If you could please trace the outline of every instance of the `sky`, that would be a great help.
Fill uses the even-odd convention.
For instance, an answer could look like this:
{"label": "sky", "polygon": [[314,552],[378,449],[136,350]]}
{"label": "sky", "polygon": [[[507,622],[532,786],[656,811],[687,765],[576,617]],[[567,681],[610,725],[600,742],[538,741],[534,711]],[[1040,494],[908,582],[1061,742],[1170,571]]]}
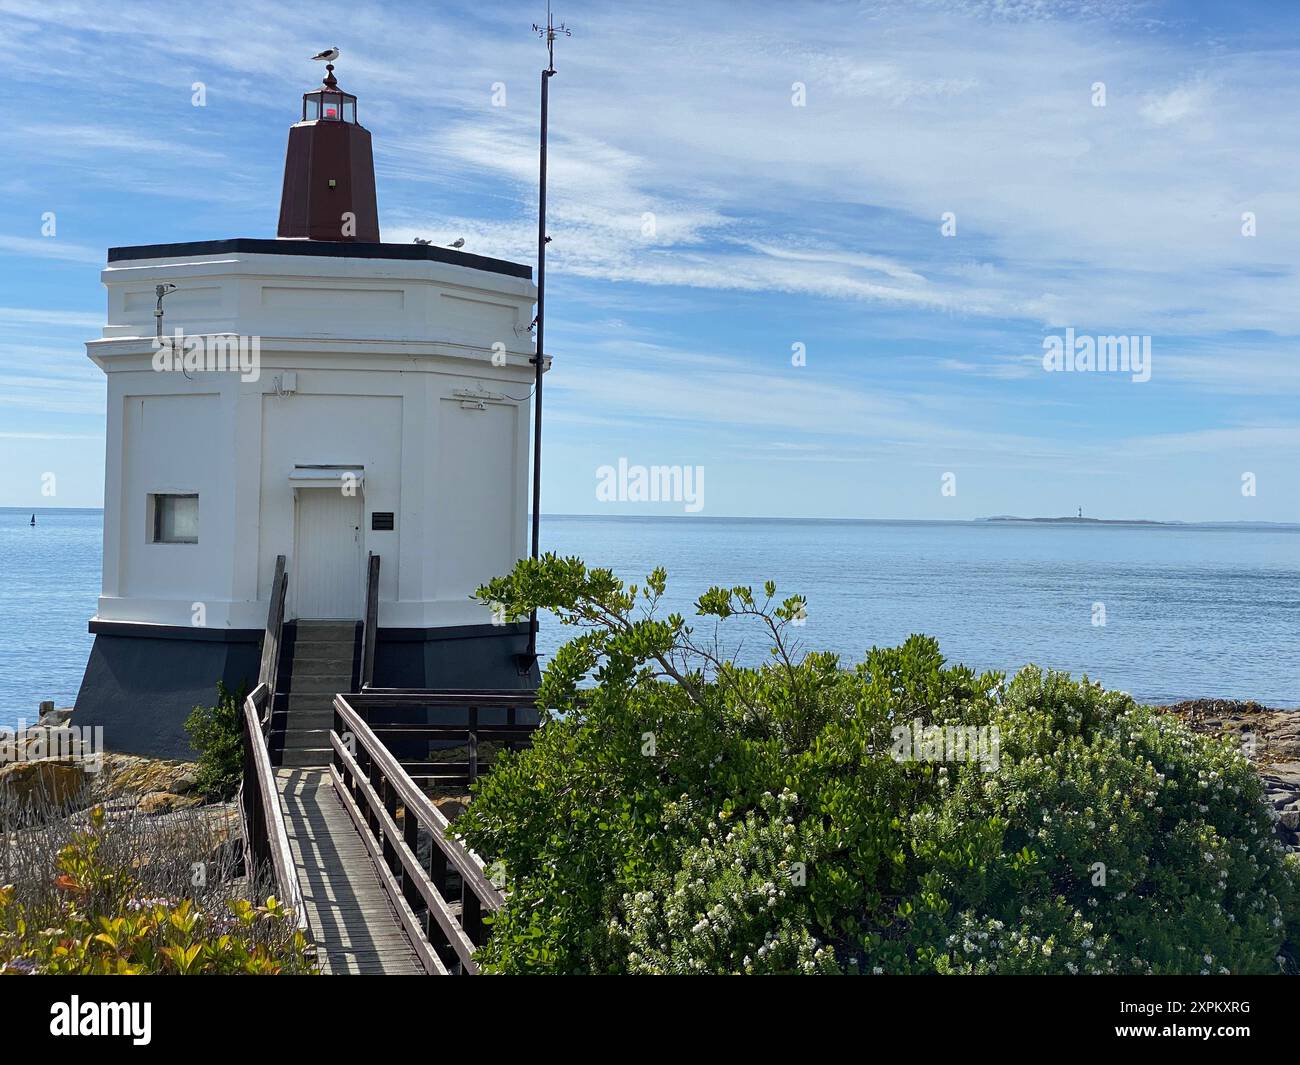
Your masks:
{"label": "sky", "polygon": [[[963,519],[1002,514],[1228,521],[1300,521],[1300,4],[978,2],[596,4],[573,1],[555,8],[573,34],[559,41],[551,97],[547,344],[544,512]],[[274,235],[287,130],[322,71],[311,55],[337,44],[337,74],[374,138],[381,229],[386,242],[465,240],[467,252],[535,262],[538,79],[546,52],[529,27],[546,16],[541,4],[352,3],[329,8],[234,1],[220,5],[1,1],[5,166],[0,194],[0,506],[100,506],[102,499],[105,380],[84,353],[104,322],[105,296],[98,277],[108,246]],[[703,470],[702,505],[602,501],[598,470],[620,463]],[[1151,356],[1143,372],[1049,370],[1044,351],[1067,338],[1129,337]]]}

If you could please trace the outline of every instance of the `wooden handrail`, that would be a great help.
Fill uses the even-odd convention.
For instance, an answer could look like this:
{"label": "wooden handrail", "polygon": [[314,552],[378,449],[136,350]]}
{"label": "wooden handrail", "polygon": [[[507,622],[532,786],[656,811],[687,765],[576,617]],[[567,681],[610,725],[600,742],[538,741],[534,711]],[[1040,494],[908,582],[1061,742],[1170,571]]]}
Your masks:
{"label": "wooden handrail", "polygon": [[[463,974],[478,972],[472,954],[484,942],[483,912],[497,912],[505,898],[488,876],[483,861],[461,842],[448,837],[450,822],[420,789],[344,694],[334,698],[335,722],[330,736],[335,758],[330,773],[341,798],[380,864],[391,875],[381,878],[410,933],[416,906],[426,912],[424,939],[448,961],[458,958]],[[454,872],[460,880],[460,912],[457,916],[446,894],[448,874]],[[433,841],[427,870],[417,859],[420,829],[427,831]],[[429,972],[446,971],[440,958],[436,966],[426,963]],[[397,813],[398,806],[404,811],[399,829]]]}
{"label": "wooden handrail", "polygon": [[[520,722],[521,713],[536,709],[536,691],[527,689],[405,689],[371,688],[348,695],[348,704],[383,743],[425,740],[440,747],[463,746],[467,755],[465,761],[447,762],[433,769],[428,752],[416,755],[408,748],[396,759],[414,780],[425,781],[436,778],[446,785],[473,786],[484,766],[478,747],[482,739],[512,748],[525,745],[538,725],[531,721]],[[429,719],[429,711],[451,711],[462,715],[457,723]],[[481,711],[498,714],[497,720],[481,721]]]}
{"label": "wooden handrail", "polygon": [[356,702],[358,706],[465,706],[473,705],[483,708],[536,708],[536,689],[441,689],[433,690],[398,688],[380,688],[370,687],[357,694]]}
{"label": "wooden handrail", "polygon": [[266,684],[259,683],[244,701],[241,717],[244,763],[243,781],[240,789],[239,804],[243,822],[246,868],[250,883],[255,883],[258,870],[264,868],[269,860],[273,871],[279,899],[293,912],[296,927],[306,935],[308,931],[303,895],[292,854],[269,754],[260,721],[263,708],[269,705],[270,690]]}
{"label": "wooden handrail", "polygon": [[282,644],[282,632],[287,584],[286,556],[278,555],[276,561],[269,599],[268,616],[263,642],[258,682],[267,686],[269,695],[272,699],[277,679],[280,653]]}
{"label": "wooden handrail", "polygon": [[466,880],[473,883],[484,904],[492,911],[499,909],[505,897],[487,878],[483,861],[466,847],[446,837],[450,822],[409,778],[395,758],[378,739],[370,727],[349,704],[344,696],[336,695],[334,703],[336,713],[383,775],[395,786],[399,797],[430,832],[438,846]]}
{"label": "wooden handrail", "polygon": [[380,557],[378,554],[370,553],[368,561],[366,596],[366,604],[363,633],[363,655],[359,688],[363,691],[373,683],[378,618]]}

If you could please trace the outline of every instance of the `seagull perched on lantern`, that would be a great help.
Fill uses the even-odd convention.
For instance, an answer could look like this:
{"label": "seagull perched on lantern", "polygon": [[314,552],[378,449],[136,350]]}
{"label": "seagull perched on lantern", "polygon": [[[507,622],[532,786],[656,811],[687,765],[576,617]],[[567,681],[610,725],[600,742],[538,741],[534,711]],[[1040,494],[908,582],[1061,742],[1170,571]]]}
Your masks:
{"label": "seagull perched on lantern", "polygon": [[331,63],[339,57],[340,53],[340,49],[336,46],[322,51],[313,57],[313,60]]}

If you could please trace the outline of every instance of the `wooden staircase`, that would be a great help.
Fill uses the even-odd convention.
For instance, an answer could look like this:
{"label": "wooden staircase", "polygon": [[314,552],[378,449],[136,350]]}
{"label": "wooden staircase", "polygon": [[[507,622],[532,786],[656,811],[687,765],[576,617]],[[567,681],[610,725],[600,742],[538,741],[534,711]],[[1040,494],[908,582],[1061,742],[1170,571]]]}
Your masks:
{"label": "wooden staircase", "polygon": [[[530,737],[534,725],[516,725],[519,708],[534,709],[535,691],[373,689],[377,631],[379,556],[369,558],[365,621],[284,621],[288,576],[285,556],[277,557],[257,686],[244,701],[241,722],[245,771],[239,795],[246,868],[253,880],[269,871],[325,973],[477,974],[474,955],[486,937],[484,917],[499,910],[505,898],[480,858],[450,834],[450,823],[379,736],[415,735],[424,754],[463,744],[468,763],[418,763],[422,782],[442,781],[453,768],[465,787],[479,775],[479,734],[505,745]],[[449,709],[461,723],[430,724]],[[506,720],[479,723],[479,712]],[[369,710],[388,710],[371,724]]]}
{"label": "wooden staircase", "polygon": [[332,701],[335,693],[355,691],[361,655],[361,624],[353,621],[299,621],[285,627],[285,637],[271,721],[270,748],[276,764],[285,767],[326,767],[332,760],[329,734],[333,723]]}

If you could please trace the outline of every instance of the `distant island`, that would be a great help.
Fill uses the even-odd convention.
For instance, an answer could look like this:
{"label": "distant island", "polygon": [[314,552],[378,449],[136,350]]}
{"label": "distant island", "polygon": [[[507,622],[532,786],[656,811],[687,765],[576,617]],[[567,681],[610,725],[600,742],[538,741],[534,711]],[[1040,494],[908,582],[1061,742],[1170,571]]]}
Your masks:
{"label": "distant island", "polygon": [[1147,525],[1160,526],[1185,524],[1182,522],[1167,522],[1144,519],[1104,519],[1076,516],[1050,517],[1025,517],[1006,515],[999,515],[976,520],[988,522],[1001,522],[1100,525]]}

